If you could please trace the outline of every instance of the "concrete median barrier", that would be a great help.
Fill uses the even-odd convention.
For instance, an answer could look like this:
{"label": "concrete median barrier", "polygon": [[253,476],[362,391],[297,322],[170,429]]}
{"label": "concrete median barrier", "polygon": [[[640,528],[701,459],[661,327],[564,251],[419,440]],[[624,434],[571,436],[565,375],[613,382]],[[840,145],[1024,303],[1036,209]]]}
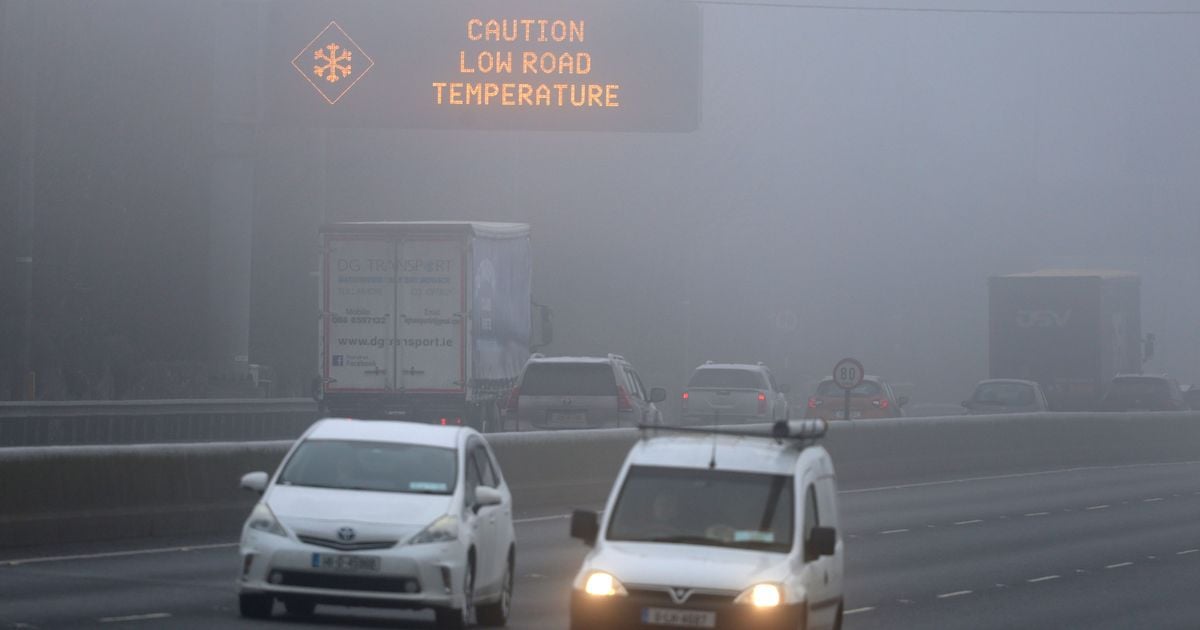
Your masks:
{"label": "concrete median barrier", "polygon": [[[256,497],[238,487],[241,474],[256,470],[275,471],[290,442],[270,442],[22,448],[0,449],[0,547],[191,534],[219,534],[234,537]],[[858,421],[834,424],[823,444],[832,452],[841,485],[850,488],[1088,466],[1200,460],[1200,413],[1171,414],[1051,414]],[[497,434],[487,436],[514,493],[517,511],[567,510],[602,503],[637,431],[615,430]]]}

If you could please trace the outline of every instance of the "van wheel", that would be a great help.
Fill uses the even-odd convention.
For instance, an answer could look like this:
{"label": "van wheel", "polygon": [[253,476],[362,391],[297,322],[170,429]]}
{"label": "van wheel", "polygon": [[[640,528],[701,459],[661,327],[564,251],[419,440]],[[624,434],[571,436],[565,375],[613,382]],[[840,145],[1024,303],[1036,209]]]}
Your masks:
{"label": "van wheel", "polygon": [[273,597],[268,595],[254,594],[244,594],[239,594],[239,612],[242,617],[257,619],[264,619],[271,617],[274,601]]}
{"label": "van wheel", "polygon": [[477,615],[480,625],[490,627],[502,627],[507,625],[511,607],[515,578],[514,574],[515,570],[512,553],[510,552],[505,573],[500,599],[494,603],[480,606],[477,611]]}

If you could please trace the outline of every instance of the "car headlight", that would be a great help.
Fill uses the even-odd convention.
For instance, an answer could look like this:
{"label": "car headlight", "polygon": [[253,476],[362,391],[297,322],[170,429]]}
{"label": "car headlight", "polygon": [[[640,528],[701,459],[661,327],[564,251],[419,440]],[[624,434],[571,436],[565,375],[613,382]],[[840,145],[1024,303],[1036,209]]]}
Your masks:
{"label": "car headlight", "polygon": [[454,541],[458,539],[459,531],[459,523],[458,518],[454,515],[447,514],[440,517],[412,538],[409,544],[423,544]]}
{"label": "car headlight", "polygon": [[745,590],[735,599],[735,603],[740,604],[748,604],[758,608],[771,608],[779,606],[782,602],[783,598],[781,589],[778,585],[770,583],[761,583],[753,586]]}
{"label": "car headlight", "polygon": [[624,596],[628,595],[627,591],[619,581],[612,575],[602,571],[598,571],[590,574],[586,580],[584,590],[588,595],[600,597],[619,596]]}
{"label": "car headlight", "polygon": [[247,521],[247,526],[251,529],[279,536],[286,537],[287,533],[277,519],[265,502],[260,502],[253,509]]}

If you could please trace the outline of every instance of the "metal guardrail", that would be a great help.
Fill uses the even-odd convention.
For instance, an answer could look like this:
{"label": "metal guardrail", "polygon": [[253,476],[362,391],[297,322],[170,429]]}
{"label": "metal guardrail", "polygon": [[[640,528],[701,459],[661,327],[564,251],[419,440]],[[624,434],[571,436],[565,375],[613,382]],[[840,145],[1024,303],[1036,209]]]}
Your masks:
{"label": "metal guardrail", "polygon": [[94,445],[269,440],[295,438],[317,418],[316,404],[310,399],[290,398],[286,399],[200,399],[113,401],[25,402],[0,402],[0,447]]}

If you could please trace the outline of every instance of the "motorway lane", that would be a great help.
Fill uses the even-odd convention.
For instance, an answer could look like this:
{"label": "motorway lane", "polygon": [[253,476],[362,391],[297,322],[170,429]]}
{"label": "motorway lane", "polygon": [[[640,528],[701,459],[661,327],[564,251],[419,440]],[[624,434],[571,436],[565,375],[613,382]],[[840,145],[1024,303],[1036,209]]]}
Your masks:
{"label": "motorway lane", "polygon": [[[897,628],[1011,628],[1112,627],[1194,628],[1200,616],[1200,600],[1190,592],[1200,567],[1200,463],[1084,469],[873,489],[844,489],[841,498],[847,558],[848,629]],[[7,565],[0,559],[0,627],[137,627],[142,628],[281,627],[282,615],[273,622],[248,622],[236,618],[235,592],[236,550],[231,547]],[[566,536],[566,518],[529,520],[518,524],[518,582],[512,627],[530,630],[564,629],[568,583],[585,551]],[[324,608],[302,626],[349,628],[379,627],[432,628],[429,614]]]}

